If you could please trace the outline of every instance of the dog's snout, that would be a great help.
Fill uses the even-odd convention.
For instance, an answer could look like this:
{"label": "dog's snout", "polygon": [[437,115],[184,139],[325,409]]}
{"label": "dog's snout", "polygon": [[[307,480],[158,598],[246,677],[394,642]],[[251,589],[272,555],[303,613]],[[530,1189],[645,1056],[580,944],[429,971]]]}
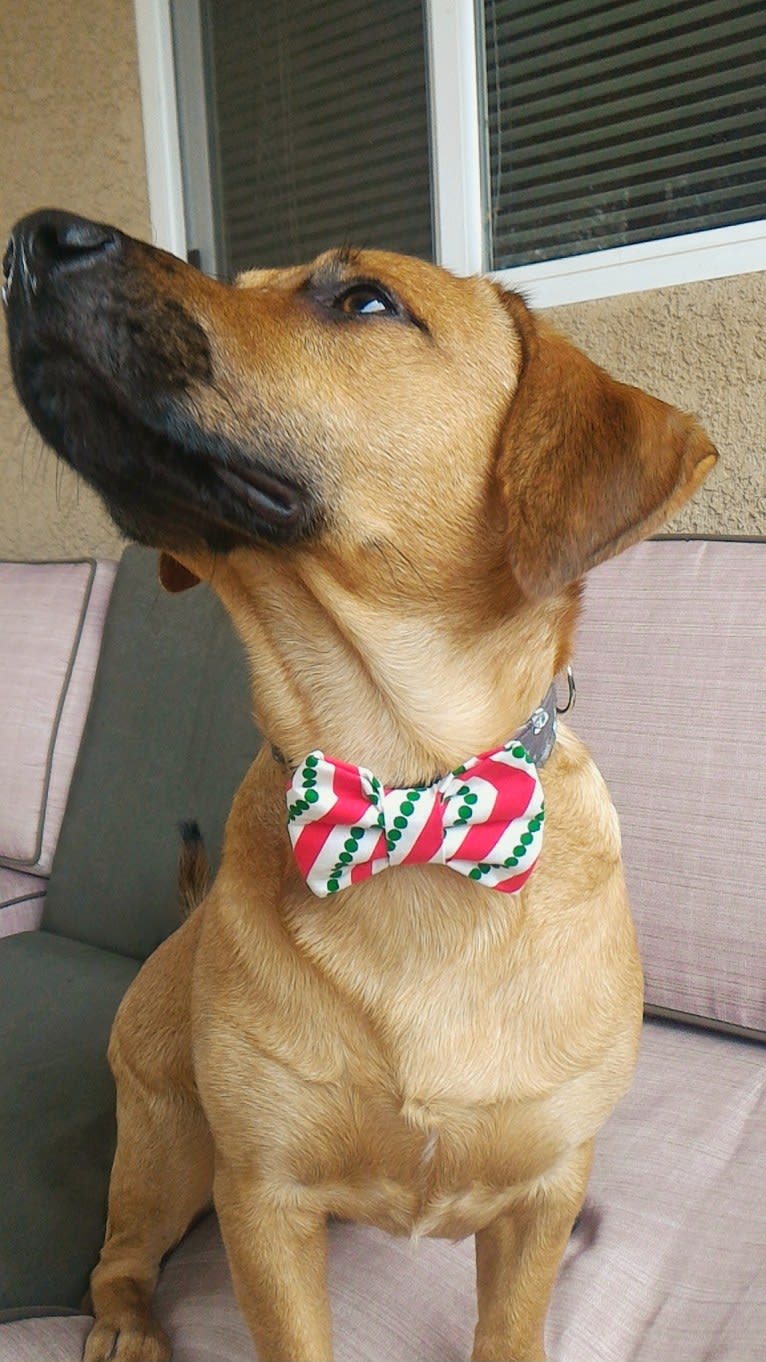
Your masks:
{"label": "dog's snout", "polygon": [[22,219],[13,229],[3,261],[6,290],[10,290],[17,276],[24,287],[35,293],[49,275],[55,271],[86,268],[100,260],[118,244],[119,234],[110,227],[59,210],[41,210]]}

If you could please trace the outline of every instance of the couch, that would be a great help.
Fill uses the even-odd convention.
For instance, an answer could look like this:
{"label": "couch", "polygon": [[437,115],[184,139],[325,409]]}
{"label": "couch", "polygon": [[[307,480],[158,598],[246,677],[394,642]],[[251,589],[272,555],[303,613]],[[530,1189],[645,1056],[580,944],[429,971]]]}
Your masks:
{"label": "couch", "polygon": [[[641,545],[590,574],[575,660],[579,703],[567,719],[588,741],[609,783],[621,820],[628,880],[645,964],[647,1015],[635,1083],[599,1137],[587,1202],[562,1264],[548,1322],[551,1362],[760,1362],[766,1351],[766,541],[664,539]],[[0,1362],[76,1362],[90,1324],[79,1303],[101,1240],[107,1179],[114,1138],[113,1093],[104,1055],[111,1017],[140,963],[178,922],[175,877],[178,820],[197,816],[215,858],[228,802],[256,747],[240,650],[217,602],[203,590],[172,598],[160,593],[153,554],[131,547],[120,563],[0,564],[0,1025],[4,1060],[0,1115]],[[332,1225],[330,1277],[337,1362],[456,1362],[469,1356],[475,1315],[472,1243],[395,1240],[366,1227]],[[163,1266],[157,1310],[174,1343],[174,1362],[253,1362],[253,1348],[236,1306],[214,1214],[196,1225]]]}

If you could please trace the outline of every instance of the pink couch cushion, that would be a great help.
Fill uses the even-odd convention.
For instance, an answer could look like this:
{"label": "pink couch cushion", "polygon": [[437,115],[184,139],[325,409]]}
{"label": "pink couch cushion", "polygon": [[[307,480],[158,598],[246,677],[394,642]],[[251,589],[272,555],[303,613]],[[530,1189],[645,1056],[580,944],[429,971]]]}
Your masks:
{"label": "pink couch cushion", "polygon": [[47,886],[47,879],[27,874],[0,866],[0,937],[37,929],[40,925]]}
{"label": "pink couch cushion", "polygon": [[115,563],[87,561],[60,563],[0,563],[0,740],[0,866],[49,874],[93,683],[105,613],[114,577]]}
{"label": "pink couch cushion", "polygon": [[575,657],[579,699],[571,724],[587,742],[608,783],[620,817],[628,884],[645,966],[648,1004],[766,1033],[766,542],[668,541],[649,542],[596,569],[587,581],[585,610]]}

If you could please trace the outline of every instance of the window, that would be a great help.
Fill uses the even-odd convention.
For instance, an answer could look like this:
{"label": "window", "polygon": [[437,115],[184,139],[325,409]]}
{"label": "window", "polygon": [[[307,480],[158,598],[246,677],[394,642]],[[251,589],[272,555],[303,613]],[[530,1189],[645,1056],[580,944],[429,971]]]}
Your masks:
{"label": "window", "polygon": [[503,268],[766,218],[766,153],[762,89],[766,75],[763,0],[569,0],[541,5],[531,0],[485,0],[484,17],[491,266]]}
{"label": "window", "polygon": [[[344,243],[379,247],[432,257],[432,240],[426,55],[421,4],[407,0],[257,0],[200,0],[197,16],[203,82],[191,96],[207,106],[207,149],[217,269],[229,273],[254,265],[282,265],[305,261],[325,248]],[[177,54],[196,9],[186,0],[175,0],[173,14]],[[190,140],[186,162],[193,171],[194,149]],[[179,91],[186,74],[179,70]]]}
{"label": "window", "polygon": [[[245,0],[136,0],[144,103],[158,67],[157,39],[140,41],[150,12],[171,5],[187,236],[206,267],[221,271],[306,258],[327,246],[350,241],[433,256],[459,272],[490,270],[544,305],[766,268],[766,156],[763,145],[766,74],[766,10],[759,0],[455,0]],[[172,70],[164,103],[174,105]],[[171,46],[169,18],[160,48]]]}

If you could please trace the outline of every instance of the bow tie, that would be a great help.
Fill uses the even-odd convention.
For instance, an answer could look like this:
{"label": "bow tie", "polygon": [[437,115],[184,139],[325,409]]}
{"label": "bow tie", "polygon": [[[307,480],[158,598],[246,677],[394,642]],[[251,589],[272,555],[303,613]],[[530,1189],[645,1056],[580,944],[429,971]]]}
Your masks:
{"label": "bow tie", "polygon": [[[540,855],[544,815],[542,788],[534,761],[516,736],[503,746],[466,762],[429,786],[387,789],[369,769],[330,759],[318,750],[308,755],[295,772],[287,791],[288,830],[297,863],[311,890],[320,898],[367,879],[387,867],[409,864],[443,864],[481,884],[508,893],[518,893],[531,874]],[[555,702],[550,711],[538,710],[555,735]]]}

